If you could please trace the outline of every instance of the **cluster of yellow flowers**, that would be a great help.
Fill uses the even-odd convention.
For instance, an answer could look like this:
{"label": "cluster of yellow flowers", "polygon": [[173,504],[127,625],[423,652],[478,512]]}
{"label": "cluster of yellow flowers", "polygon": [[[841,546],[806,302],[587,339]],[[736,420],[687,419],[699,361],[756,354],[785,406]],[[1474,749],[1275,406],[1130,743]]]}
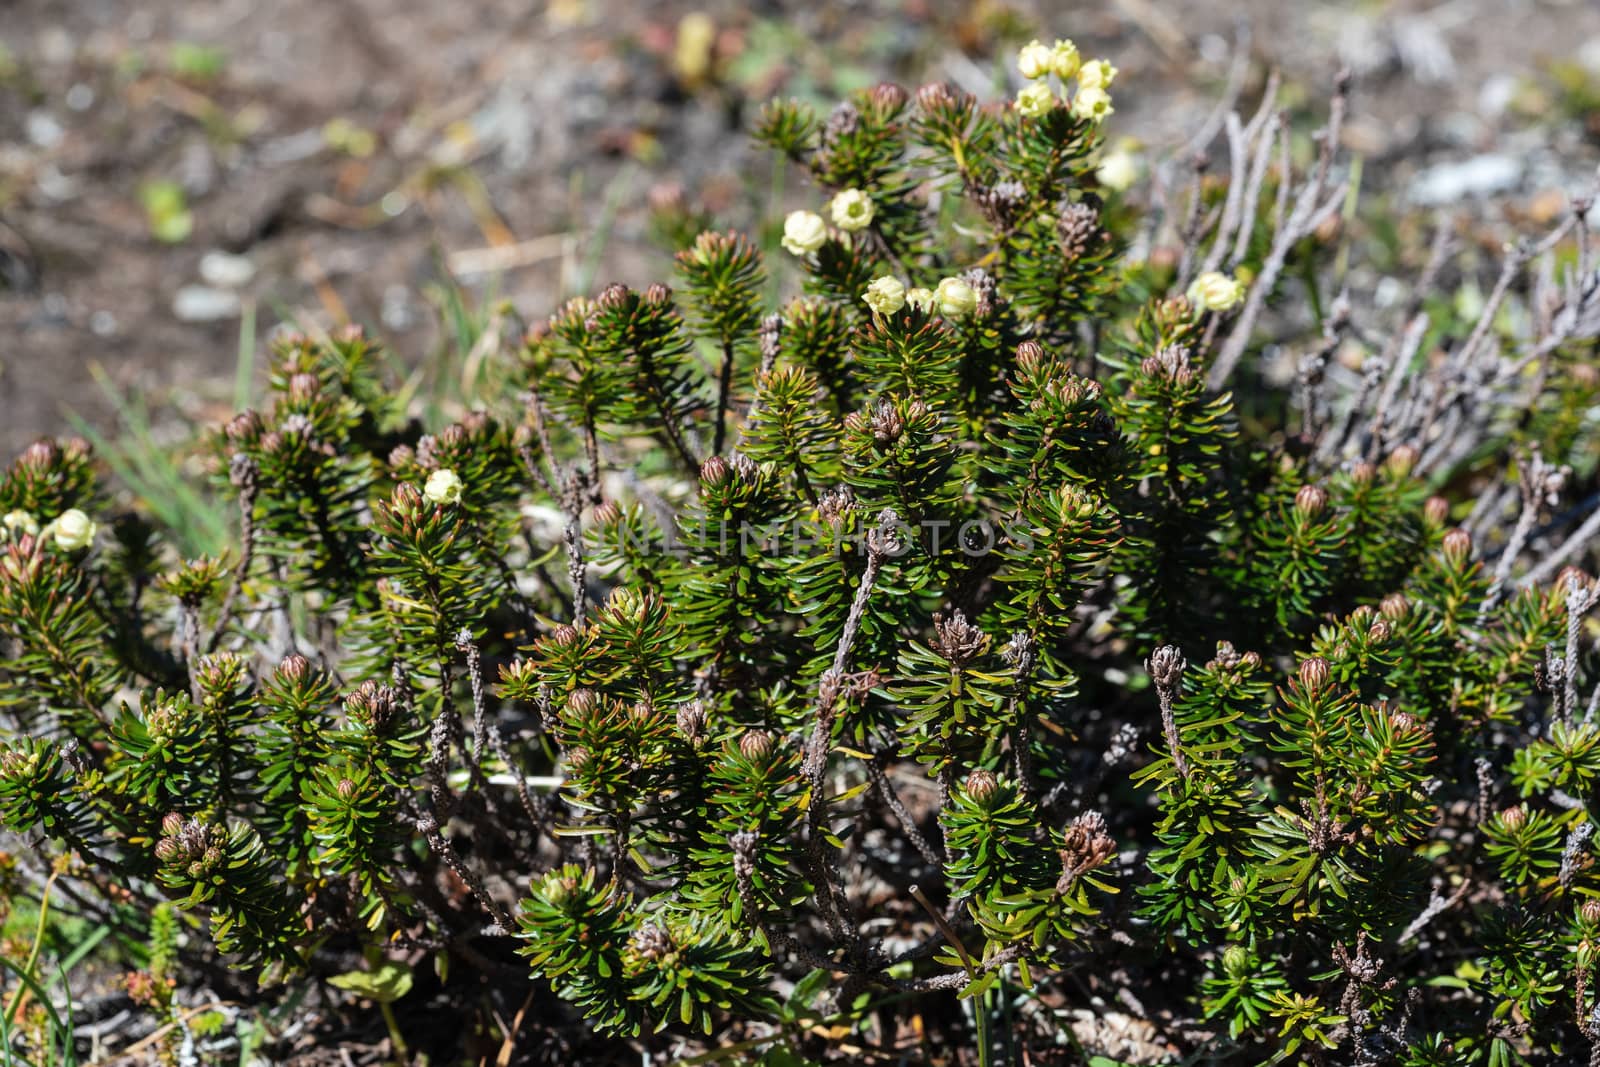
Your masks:
{"label": "cluster of yellow flowers", "polygon": [[957,277],[948,277],[941,280],[934,290],[923,287],[906,287],[897,277],[886,275],[873,280],[862,299],[877,316],[892,314],[907,305],[925,313],[937,313],[947,319],[961,319],[971,315],[977,308],[977,294],[967,282]]}
{"label": "cluster of yellow flowers", "polygon": [[1045,80],[1053,73],[1063,84],[1076,77],[1077,88],[1069,101],[1073,116],[1098,123],[1114,112],[1109,90],[1118,70],[1105,59],[1082,61],[1075,45],[1069,40],[1057,40],[1051,47],[1034,40],[1020,50],[1017,61],[1018,70],[1030,83],[1018,91],[1015,108],[1027,117],[1040,117],[1056,106],[1057,97]]}
{"label": "cluster of yellow flowers", "polygon": [[[781,243],[786,250],[797,256],[809,255],[821,248],[828,238],[827,223],[820,214],[806,210],[798,210],[789,213],[785,220],[784,231]],[[835,227],[847,234],[855,233],[870,226],[875,216],[875,206],[869,195],[860,189],[846,189],[835,194],[829,204],[828,210]]]}
{"label": "cluster of yellow flowers", "polygon": [[98,530],[97,524],[80,509],[72,508],[65,511],[47,524],[42,529],[33,515],[25,511],[15,510],[6,513],[0,521],[9,537],[16,538],[23,536],[41,537],[54,543],[56,547],[64,551],[74,551],[88,547],[93,542]]}

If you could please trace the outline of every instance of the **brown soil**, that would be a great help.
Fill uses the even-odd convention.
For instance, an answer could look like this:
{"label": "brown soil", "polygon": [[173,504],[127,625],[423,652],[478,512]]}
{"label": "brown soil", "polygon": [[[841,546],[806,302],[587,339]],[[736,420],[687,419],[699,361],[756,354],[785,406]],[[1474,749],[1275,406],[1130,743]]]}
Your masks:
{"label": "brown soil", "polygon": [[[245,309],[260,335],[284,319],[324,328],[348,317],[382,334],[412,364],[439,351],[440,333],[431,295],[453,270],[470,292],[495,291],[535,317],[586,281],[643,283],[664,272],[665,258],[646,243],[646,195],[654,184],[676,181],[730,224],[744,224],[768,197],[770,166],[741,133],[755,100],[777,91],[832,95],[870,80],[951,78],[979,91],[992,82],[1004,8],[991,0],[832,0],[793,4],[716,2],[347,0],[335,2],[10,0],[0,7],[0,443],[7,454],[39,433],[62,430],[64,408],[112,429],[113,411],[90,378],[98,364],[118,387],[144,390],[173,432],[229,407]],[[1309,107],[1341,61],[1361,67],[1349,147],[1367,157],[1364,191],[1398,187],[1426,163],[1508,151],[1527,165],[1505,192],[1531,211],[1593,167],[1573,128],[1553,131],[1526,107],[1495,113],[1551,60],[1569,60],[1600,33],[1600,11],[1593,4],[1492,0],[1352,5],[1281,0],[1123,0],[1065,4],[1042,1],[1015,7],[1021,25],[1073,36],[1085,51],[1113,56],[1121,69],[1112,136],[1136,130],[1154,148],[1170,148],[1198,125],[1222,83],[1240,14],[1247,16],[1255,56],[1284,67]],[[712,82],[690,87],[671,72],[679,18],[699,6],[713,15],[721,66]],[[192,233],[176,244],[155,239],[139,191],[153,181],[177,182],[192,215]],[[202,257],[219,251],[245,257],[254,274],[236,289],[202,280]],[[338,118],[374,140],[365,156],[331,146],[326,124]],[[212,322],[183,321],[174,301],[227,301]],[[589,255],[607,230],[590,278]]]}

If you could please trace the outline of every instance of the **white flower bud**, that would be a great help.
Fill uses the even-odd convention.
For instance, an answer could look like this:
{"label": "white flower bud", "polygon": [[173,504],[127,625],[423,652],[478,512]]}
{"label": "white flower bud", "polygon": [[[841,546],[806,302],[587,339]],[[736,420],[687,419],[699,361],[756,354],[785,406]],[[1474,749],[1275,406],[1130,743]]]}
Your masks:
{"label": "white flower bud", "polygon": [[1244,297],[1245,287],[1233,278],[1219,272],[1212,271],[1203,273],[1194,279],[1187,292],[1188,299],[1196,308],[1217,312],[1229,311],[1240,304]]}
{"label": "white flower bud", "polygon": [[64,512],[51,523],[49,528],[56,546],[64,551],[74,551],[88,547],[93,541],[98,529],[97,524],[79,509],[73,508]]}
{"label": "white flower bud", "polygon": [[1081,87],[1073,98],[1072,111],[1076,118],[1099,122],[1114,112],[1110,95],[1104,89],[1096,87]]}
{"label": "white flower bud", "polygon": [[1105,60],[1097,59],[1083,63],[1077,73],[1080,90],[1091,89],[1109,90],[1119,70]]}
{"label": "white flower bud", "polygon": [[1140,175],[1140,163],[1135,155],[1122,149],[1110,153],[1102,159],[1096,171],[1096,176],[1101,185],[1118,192],[1124,191],[1135,183]]}
{"label": "white flower bud", "polygon": [[1055,98],[1049,87],[1041,83],[1032,83],[1019,90],[1015,103],[1016,110],[1027,117],[1039,117],[1047,113],[1055,105]]}
{"label": "white flower bud", "polygon": [[1030,80],[1038,79],[1046,76],[1054,70],[1054,57],[1051,49],[1036,39],[1031,41],[1018,52],[1017,67],[1023,77]]}
{"label": "white flower bud", "polygon": [[947,277],[938,284],[935,294],[940,314],[949,319],[960,319],[970,316],[977,308],[977,295],[968,283],[957,277]]}
{"label": "white flower bud", "polygon": [[5,529],[10,536],[14,538],[26,535],[35,537],[39,531],[38,523],[30,513],[20,510],[13,510],[5,514],[2,521]]}
{"label": "white flower bud", "polygon": [[436,505],[455,504],[461,499],[464,483],[452,469],[442,468],[433,472],[426,481],[423,494],[428,501]]}
{"label": "white flower bud", "polygon": [[830,214],[835,225],[848,232],[860,231],[872,223],[875,211],[873,202],[866,193],[858,189],[848,189],[840,192],[833,197],[830,203]]}
{"label": "white flower bud", "polygon": [[789,212],[785,220],[783,237],[781,243],[786,250],[797,256],[805,256],[818,250],[825,242],[827,238],[826,224],[821,216],[813,212],[802,210]]}
{"label": "white flower bud", "polygon": [[925,287],[914,287],[906,290],[905,297],[906,303],[913,308],[924,313],[933,313],[936,309],[937,299],[934,291]]}
{"label": "white flower bud", "polygon": [[881,316],[891,314],[903,307],[906,301],[906,293],[904,285],[895,277],[887,275],[878,278],[870,284],[863,299],[876,314]]}
{"label": "white flower bud", "polygon": [[1054,73],[1063,80],[1072,78],[1080,70],[1081,58],[1073,41],[1065,39],[1057,39],[1051,50],[1051,66]]}

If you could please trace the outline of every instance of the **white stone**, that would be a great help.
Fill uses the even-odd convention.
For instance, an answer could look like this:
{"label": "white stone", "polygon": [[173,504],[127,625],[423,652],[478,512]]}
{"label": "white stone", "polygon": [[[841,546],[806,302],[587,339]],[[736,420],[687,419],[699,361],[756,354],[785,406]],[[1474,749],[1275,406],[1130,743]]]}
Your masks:
{"label": "white stone", "polygon": [[1436,206],[1450,204],[1466,198],[1482,198],[1505,192],[1515,187],[1523,176],[1523,164],[1517,159],[1506,155],[1486,154],[1469,159],[1438,164],[1421,172],[1414,181],[1410,194],[1412,203],[1424,206]]}
{"label": "white stone", "polygon": [[256,268],[253,262],[246,257],[215,250],[205,253],[199,264],[199,276],[210,286],[225,289],[237,289],[247,284],[254,276]]}
{"label": "white stone", "polygon": [[173,301],[173,313],[181,321],[194,323],[219,321],[237,316],[241,310],[238,296],[232,292],[203,286],[186,286],[179,289]]}

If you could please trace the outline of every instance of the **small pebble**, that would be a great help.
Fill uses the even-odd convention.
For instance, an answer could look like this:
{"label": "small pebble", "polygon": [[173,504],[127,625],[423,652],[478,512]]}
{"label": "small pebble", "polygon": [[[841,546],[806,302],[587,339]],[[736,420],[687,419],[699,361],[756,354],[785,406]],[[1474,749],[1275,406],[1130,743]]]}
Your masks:
{"label": "small pebble", "polygon": [[180,321],[194,323],[218,321],[236,317],[240,311],[240,301],[234,292],[202,286],[184,286],[177,291],[173,303],[173,313]]}
{"label": "small pebble", "polygon": [[50,113],[36,109],[28,114],[25,125],[28,140],[38,147],[47,149],[55,146],[62,140],[65,130],[61,123]]}
{"label": "small pebble", "polygon": [[415,316],[412,311],[409,291],[404,285],[393,284],[385,288],[380,317],[386,329],[398,333],[408,330],[414,324]]}
{"label": "small pebble", "polygon": [[207,285],[221,289],[238,289],[249,283],[256,273],[256,266],[249,258],[215,250],[206,253],[199,262],[199,275]]}
{"label": "small pebble", "polygon": [[1494,154],[1484,154],[1465,160],[1437,164],[1421,172],[1414,181],[1410,194],[1412,203],[1424,206],[1446,205],[1463,199],[1487,197],[1513,189],[1520,182],[1523,172],[1522,162],[1510,156]]}

